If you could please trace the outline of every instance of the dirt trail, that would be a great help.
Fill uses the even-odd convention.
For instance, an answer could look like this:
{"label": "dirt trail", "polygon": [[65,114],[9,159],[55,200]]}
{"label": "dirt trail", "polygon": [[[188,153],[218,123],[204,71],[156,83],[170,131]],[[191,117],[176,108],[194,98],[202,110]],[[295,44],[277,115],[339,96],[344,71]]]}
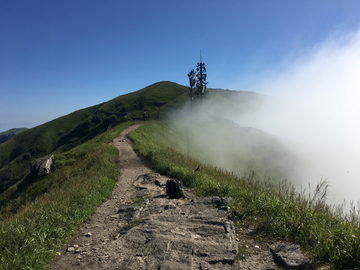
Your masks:
{"label": "dirt trail", "polygon": [[[131,188],[139,175],[152,172],[149,168],[145,167],[133,150],[131,140],[126,137],[128,133],[138,128],[140,124],[130,126],[126,129],[117,137],[113,141],[113,145],[117,147],[119,151],[119,156],[121,176],[109,199],[100,206],[85,226],[78,231],[74,237],[61,248],[60,254],[54,258],[50,265],[50,270],[81,269],[102,269],[97,264],[103,261],[106,265],[106,260],[101,260],[109,256],[119,255],[113,252],[117,251],[116,242],[109,241],[112,234],[126,224],[111,218],[112,215],[115,215],[121,206],[127,205],[133,201],[134,193]],[[91,263],[86,262],[87,259],[91,259]],[[90,254],[94,256],[85,256]]]}
{"label": "dirt trail", "polygon": [[[132,142],[127,137],[128,133],[138,128],[140,124],[127,127],[112,143],[118,148],[121,174],[118,182],[109,199],[100,206],[84,227],[79,230],[74,237],[59,250],[61,255],[55,256],[50,265],[50,270],[83,269],[252,269],[277,269],[266,243],[258,243],[249,237],[246,229],[236,235],[234,226],[228,218],[229,209],[225,207],[215,207],[221,198],[196,198],[194,192],[185,189],[186,199],[170,200],[165,196],[165,185],[167,177],[155,173],[145,166],[133,150]],[[240,246],[246,247],[246,259],[240,262],[234,260]]]}

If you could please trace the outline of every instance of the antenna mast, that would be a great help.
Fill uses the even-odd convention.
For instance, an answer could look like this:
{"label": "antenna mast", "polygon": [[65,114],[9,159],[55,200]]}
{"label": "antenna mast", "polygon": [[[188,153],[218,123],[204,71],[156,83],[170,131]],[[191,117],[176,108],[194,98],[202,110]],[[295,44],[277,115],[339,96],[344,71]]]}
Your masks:
{"label": "antenna mast", "polygon": [[202,58],[201,51],[200,49],[200,63],[198,63],[196,68],[197,74],[196,72],[197,81],[196,86],[197,84],[197,89],[198,95],[200,98],[201,100],[206,93],[206,83],[207,85],[206,78],[206,72],[205,63],[202,62]]}
{"label": "antenna mast", "polygon": [[[191,102],[192,102],[194,97],[196,97],[202,99],[206,94],[207,93],[206,86],[207,85],[206,78],[207,77],[206,72],[205,63],[202,62],[202,58],[201,49],[200,50],[200,61],[201,62],[197,63],[196,69],[196,73],[193,68],[188,74],[190,87],[189,88],[189,94]],[[194,88],[194,87],[196,83],[196,88]]]}

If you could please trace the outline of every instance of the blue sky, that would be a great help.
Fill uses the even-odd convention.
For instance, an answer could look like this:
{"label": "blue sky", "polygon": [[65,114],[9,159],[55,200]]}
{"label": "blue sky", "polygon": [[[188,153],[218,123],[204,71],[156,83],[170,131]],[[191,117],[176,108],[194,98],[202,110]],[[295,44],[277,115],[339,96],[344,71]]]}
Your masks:
{"label": "blue sky", "polygon": [[357,33],[360,25],[360,0],[302,0],[206,1],[116,1],[68,0],[54,1],[0,0],[0,132],[15,127],[32,127],[82,108],[98,104],[124,94],[138,90],[156,82],[166,80],[188,85],[187,73],[198,63],[200,50],[208,72],[208,87],[260,92],[267,93],[264,83],[269,78],[280,76],[296,63],[311,56],[313,51],[333,37],[338,38]]}

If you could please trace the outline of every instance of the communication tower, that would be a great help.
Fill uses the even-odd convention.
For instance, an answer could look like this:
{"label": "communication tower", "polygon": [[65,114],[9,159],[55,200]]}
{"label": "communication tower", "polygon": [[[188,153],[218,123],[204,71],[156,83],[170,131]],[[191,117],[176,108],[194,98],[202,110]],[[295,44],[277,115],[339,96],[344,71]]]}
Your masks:
{"label": "communication tower", "polygon": [[[190,84],[189,91],[190,100],[191,102],[195,99],[193,98],[198,98],[201,100],[207,93],[206,85],[207,85],[206,79],[207,77],[206,72],[205,63],[202,62],[201,51],[200,49],[200,61],[201,62],[197,63],[196,69],[196,73],[193,68],[188,74],[189,80],[189,86]],[[196,85],[196,88],[193,87]]]}

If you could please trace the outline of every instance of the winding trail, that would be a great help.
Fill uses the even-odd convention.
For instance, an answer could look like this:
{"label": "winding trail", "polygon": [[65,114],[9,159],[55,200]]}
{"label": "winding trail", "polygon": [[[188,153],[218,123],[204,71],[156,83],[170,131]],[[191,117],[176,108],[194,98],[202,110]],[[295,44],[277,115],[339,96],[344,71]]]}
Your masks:
{"label": "winding trail", "polygon": [[[229,211],[226,207],[220,208],[214,207],[221,198],[197,198],[192,190],[184,190],[186,198],[169,200],[165,195],[165,185],[167,177],[155,173],[145,166],[133,150],[132,141],[126,135],[137,128],[142,124],[136,124],[125,129],[112,143],[119,151],[119,156],[121,176],[109,199],[101,205],[89,220],[59,251],[60,255],[56,255],[50,265],[50,270],[85,269],[212,269],[278,269],[273,260],[266,243],[256,243],[251,237],[247,237],[249,230],[244,229],[240,234],[244,236],[239,240],[232,222],[228,218]],[[239,243],[250,247],[247,251],[248,258],[240,262],[235,260]]]}

